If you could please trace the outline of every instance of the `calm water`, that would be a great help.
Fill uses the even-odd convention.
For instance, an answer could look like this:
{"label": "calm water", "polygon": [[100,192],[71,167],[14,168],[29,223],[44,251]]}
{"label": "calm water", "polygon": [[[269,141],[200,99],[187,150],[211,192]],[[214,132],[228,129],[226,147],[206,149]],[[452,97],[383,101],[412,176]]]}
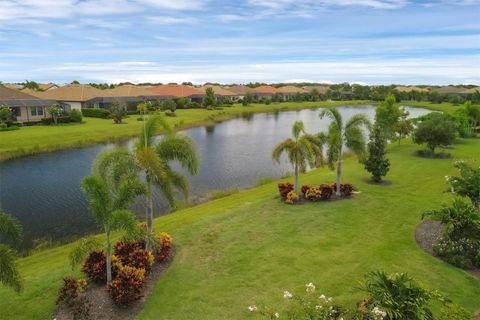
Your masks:
{"label": "calm water", "polygon": [[[90,174],[93,161],[98,153],[115,145],[132,146],[133,140],[123,143],[115,144],[105,144],[32,156],[0,163],[0,206],[5,211],[18,217],[25,228],[25,245],[30,246],[34,239],[66,240],[68,236],[85,234],[97,230],[89,213],[88,205],[80,188],[80,183],[83,177]],[[193,197],[202,197],[214,191],[253,186],[260,178],[267,176],[277,178],[292,170],[285,160],[280,164],[272,163],[271,152],[275,145],[290,136],[291,126],[296,119],[304,121],[307,132],[314,133],[326,130],[329,122],[325,119],[319,120],[317,109],[276,113],[256,114],[224,122],[211,127],[202,127],[190,129],[183,132],[194,140],[200,153],[201,163],[199,176],[190,177]],[[342,116],[347,120],[356,113],[364,113],[372,120],[376,109],[370,106],[339,107]],[[157,214],[167,211],[165,204],[157,195],[155,203]],[[144,211],[143,202],[141,198],[132,208],[141,218]],[[424,109],[409,109],[411,117],[416,117],[431,111]]]}

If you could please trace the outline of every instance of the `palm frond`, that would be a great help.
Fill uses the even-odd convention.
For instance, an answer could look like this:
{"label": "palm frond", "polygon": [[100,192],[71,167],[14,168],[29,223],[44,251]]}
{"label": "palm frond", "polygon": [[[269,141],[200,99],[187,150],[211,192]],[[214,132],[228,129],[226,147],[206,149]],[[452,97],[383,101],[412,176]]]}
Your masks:
{"label": "palm frond", "polygon": [[172,170],[169,173],[169,180],[173,186],[184,194],[186,200],[187,199],[190,191],[190,184],[187,178],[179,173],[176,172]]}
{"label": "palm frond", "polygon": [[145,121],[142,127],[141,131],[139,135],[139,139],[136,144],[136,148],[152,147],[154,144],[156,135],[158,134],[160,128],[164,129],[165,133],[168,134],[172,131],[171,130],[163,117],[158,115],[154,115],[149,117],[147,121]]}
{"label": "palm frond", "polygon": [[16,257],[13,251],[8,247],[6,245],[0,244],[0,282],[4,285],[13,289],[18,292],[22,291],[23,287],[21,278],[18,271],[16,263]]}
{"label": "palm frond", "polygon": [[147,176],[151,177],[151,179],[155,181],[155,180],[159,181],[167,177],[167,172],[163,162],[162,162],[160,158],[153,148],[142,148],[141,149],[137,149],[136,154],[137,161],[139,165],[143,170]]}
{"label": "palm frond", "polygon": [[128,210],[123,209],[121,210],[117,210],[112,212],[111,215],[111,230],[124,230],[128,233],[131,232],[135,232],[137,227],[137,222],[132,212]]}
{"label": "palm frond", "polygon": [[199,165],[199,158],[198,154],[197,149],[194,143],[189,137],[177,135],[173,135],[168,136],[157,144],[156,149],[155,147],[157,153],[163,161],[171,161],[175,160],[179,162],[183,168],[188,170],[190,174],[194,174],[198,173]]}
{"label": "palm frond", "polygon": [[348,121],[345,127],[345,131],[349,130],[350,128],[357,127],[361,127],[362,125],[366,127],[369,131],[371,128],[371,123],[367,117],[365,115],[361,114],[356,114]]}
{"label": "palm frond", "polygon": [[21,241],[23,233],[23,229],[21,224],[18,219],[1,211],[0,212],[0,235],[4,236],[15,243],[17,243]]}
{"label": "palm frond", "polygon": [[281,156],[283,152],[289,152],[289,150],[291,150],[295,147],[295,143],[291,138],[287,139],[282,142],[275,147],[272,153],[272,159],[277,162],[279,163],[280,159]]}
{"label": "palm frond", "polygon": [[298,139],[300,135],[300,134],[305,132],[304,125],[305,124],[301,121],[297,121],[293,124],[292,129],[292,136],[296,139]]}
{"label": "palm frond", "polygon": [[83,262],[88,254],[93,251],[102,247],[102,245],[97,239],[92,237],[87,237],[89,238],[84,238],[80,239],[74,248],[69,255],[70,263],[72,267],[72,271],[78,265]]}
{"label": "palm frond", "polygon": [[345,130],[345,134],[346,146],[358,156],[360,160],[363,160],[363,158],[365,154],[366,145],[365,138],[362,131],[360,127],[359,127],[354,126],[350,127]]}
{"label": "palm frond", "polygon": [[130,179],[123,179],[120,183],[117,193],[115,195],[113,202],[113,206],[112,206],[114,210],[125,209],[134,202],[136,197],[146,193],[146,188],[144,184],[140,180],[136,178]]}
{"label": "palm frond", "polygon": [[327,117],[334,123],[335,123],[338,128],[342,128],[343,126],[343,121],[341,115],[337,109],[335,108],[331,108],[327,109],[324,109],[320,112],[319,116],[322,120],[325,116]]}
{"label": "palm frond", "polygon": [[325,161],[324,157],[323,148],[324,142],[323,138],[319,135],[317,135],[305,134],[302,138],[306,140],[311,146],[312,151],[314,159],[314,161],[310,166],[314,167],[312,166],[318,167],[323,165]]}
{"label": "palm frond", "polygon": [[99,176],[115,189],[118,189],[121,179],[125,176],[131,177],[136,176],[138,169],[136,165],[134,156],[130,153],[128,149],[119,147],[105,151],[98,155],[94,165],[93,174]]}
{"label": "palm frond", "polygon": [[87,197],[88,201],[89,201],[92,213],[97,223],[103,226],[107,222],[109,217],[109,213],[111,209],[111,201],[109,191],[107,186],[104,180],[97,176],[88,176],[83,179],[82,184],[82,188]]}

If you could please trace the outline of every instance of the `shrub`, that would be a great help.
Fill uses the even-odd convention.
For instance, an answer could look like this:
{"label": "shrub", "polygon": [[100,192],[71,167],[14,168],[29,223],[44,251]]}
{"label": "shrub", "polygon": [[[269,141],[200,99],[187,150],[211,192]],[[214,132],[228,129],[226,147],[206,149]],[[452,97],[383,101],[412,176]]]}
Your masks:
{"label": "shrub", "polygon": [[292,190],[288,193],[284,202],[287,204],[294,204],[299,201],[299,197],[296,192]]}
{"label": "shrub", "polygon": [[321,191],[319,186],[311,186],[305,193],[305,198],[308,200],[313,201],[317,201],[321,200]]}
{"label": "shrub", "polygon": [[63,287],[60,288],[59,293],[57,300],[57,304],[63,303],[70,304],[74,299],[78,297],[80,293],[82,293],[86,290],[88,283],[85,279],[76,279],[72,277],[67,277],[63,279],[64,283]]}
{"label": "shrub", "polygon": [[165,115],[168,117],[175,117],[177,116],[174,110],[173,112],[171,111],[165,111]]}
{"label": "shrub", "polygon": [[102,118],[106,119],[110,117],[110,111],[106,109],[96,108],[87,108],[81,110],[83,116],[87,117]]}
{"label": "shrub", "polygon": [[[354,190],[354,188],[352,184],[346,183],[344,184],[340,184],[340,188],[341,196],[343,197],[347,197],[351,196]],[[330,187],[334,190],[336,190],[336,183],[333,183]]]}
{"label": "shrub", "polygon": [[417,144],[426,144],[428,149],[431,154],[434,154],[437,147],[445,147],[452,144],[456,136],[456,125],[448,116],[438,113],[433,113],[430,118],[420,123],[414,133],[413,138],[413,142]]}
{"label": "shrub", "polygon": [[473,239],[462,238],[458,240],[454,240],[447,238],[442,237],[438,243],[433,246],[433,249],[436,254],[441,257],[449,263],[463,269],[472,269],[475,267],[480,267],[480,241]]}
{"label": "shrub", "polygon": [[150,271],[154,261],[154,256],[150,252],[145,250],[145,242],[141,241],[134,242],[118,241],[114,246],[114,252],[115,256],[119,261],[122,265],[126,265],[134,267],[141,269],[145,269],[147,273]]}
{"label": "shrub", "polygon": [[143,296],[143,290],[142,290],[145,280],[145,270],[129,266],[124,266],[119,263],[115,266],[118,268],[117,275],[112,281],[108,283],[107,288],[110,295],[116,304],[123,305],[127,305],[139,299]]}
{"label": "shrub", "polygon": [[76,109],[72,109],[70,113],[70,118],[71,122],[75,122],[79,123],[82,122],[82,113],[78,110]]}
{"label": "shrub", "polygon": [[441,320],[469,320],[473,319],[473,315],[467,310],[460,306],[456,304],[451,303],[447,303],[442,309],[440,315],[438,319]]}
{"label": "shrub", "polygon": [[450,177],[446,176],[446,180],[450,185],[450,191],[461,196],[469,198],[474,206],[478,209],[480,209],[480,167],[476,168],[467,164],[463,161],[457,161],[453,166],[459,170],[460,176],[458,177]]}
{"label": "shrub", "polygon": [[301,187],[301,191],[304,196],[305,198],[306,196],[307,191],[312,187],[309,185],[304,185]]}
{"label": "shrub", "polygon": [[106,253],[102,250],[96,250],[98,251],[93,251],[89,254],[84,263],[82,267],[81,271],[88,276],[88,278],[97,283],[102,283],[106,282]]}
{"label": "shrub", "polygon": [[293,184],[292,184],[288,182],[281,182],[283,183],[279,183],[278,186],[279,192],[282,199],[286,199],[288,193],[293,190],[294,187]]}
{"label": "shrub", "polygon": [[157,238],[158,238],[161,244],[161,248],[155,252],[155,257],[158,262],[161,262],[167,260],[170,255],[172,246],[172,237],[167,233],[162,232]]}
{"label": "shrub", "polygon": [[19,128],[18,126],[14,125],[12,125],[10,126],[5,123],[0,123],[0,131],[9,131],[18,130]]}

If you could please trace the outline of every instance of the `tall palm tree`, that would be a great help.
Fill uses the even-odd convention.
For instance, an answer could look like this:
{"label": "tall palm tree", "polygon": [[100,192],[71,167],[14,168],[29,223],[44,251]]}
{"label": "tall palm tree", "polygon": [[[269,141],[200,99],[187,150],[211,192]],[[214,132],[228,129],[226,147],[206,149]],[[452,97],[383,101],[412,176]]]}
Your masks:
{"label": "tall palm tree", "polygon": [[[13,289],[19,293],[22,289],[22,282],[17,268],[15,258],[16,260],[15,254],[11,248],[4,244],[0,244],[0,283]],[[22,237],[22,227],[19,221],[15,218],[1,211],[0,212],[0,236],[13,242],[18,243]]]}
{"label": "tall palm tree", "polygon": [[100,154],[97,158],[93,171],[94,174],[85,178],[82,182],[82,188],[86,195],[89,201],[92,214],[99,226],[104,230],[106,238],[106,256],[107,262],[106,267],[107,281],[111,281],[112,277],[111,270],[111,233],[116,230],[134,231],[136,227],[136,221],[132,213],[126,209],[132,204],[137,196],[145,193],[145,185],[139,180],[135,170],[135,160],[131,154],[125,148],[116,148]]}
{"label": "tall palm tree", "polygon": [[[146,212],[147,232],[152,233],[153,215],[153,199],[152,195],[153,187],[157,187],[172,207],[175,205],[175,190],[181,191],[187,199],[190,187],[188,179],[172,169],[170,165],[170,161],[176,161],[192,175],[197,174],[199,167],[199,157],[194,143],[189,137],[178,135],[174,131],[163,116],[155,115],[149,117],[145,122],[136,145],[135,152],[137,163],[145,175],[146,181],[146,193],[147,205]],[[161,139],[157,142],[155,140],[157,133],[160,128],[163,130],[164,134]]]}
{"label": "tall palm tree", "polygon": [[342,116],[336,108],[332,108],[330,109],[324,109],[319,115],[320,118],[328,117],[331,121],[327,133],[320,133],[319,136],[323,137],[328,147],[327,156],[327,160],[330,167],[333,171],[336,162],[337,167],[336,190],[337,197],[341,195],[340,188],[342,173],[343,146],[346,146],[361,159],[364,157],[366,145],[365,139],[362,130],[362,126],[370,129],[371,125],[370,122],[365,115],[359,114],[352,117],[344,126]]}
{"label": "tall palm tree", "polygon": [[314,135],[305,133],[304,125],[302,121],[296,121],[292,127],[292,134],[293,138],[288,138],[276,146],[272,153],[272,159],[279,163],[281,155],[285,152],[287,155],[290,162],[294,168],[294,189],[298,194],[298,178],[299,172],[305,172],[308,165],[314,167],[323,164],[322,142],[320,138]]}

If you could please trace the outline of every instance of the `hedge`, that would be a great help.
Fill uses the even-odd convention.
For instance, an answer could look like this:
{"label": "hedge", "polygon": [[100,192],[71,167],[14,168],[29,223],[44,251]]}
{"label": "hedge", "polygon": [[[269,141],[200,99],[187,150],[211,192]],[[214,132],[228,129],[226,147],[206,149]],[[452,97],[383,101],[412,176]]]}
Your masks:
{"label": "hedge", "polygon": [[103,118],[105,119],[110,117],[110,111],[105,109],[95,108],[85,108],[87,109],[82,109],[82,112],[83,116],[88,117]]}

